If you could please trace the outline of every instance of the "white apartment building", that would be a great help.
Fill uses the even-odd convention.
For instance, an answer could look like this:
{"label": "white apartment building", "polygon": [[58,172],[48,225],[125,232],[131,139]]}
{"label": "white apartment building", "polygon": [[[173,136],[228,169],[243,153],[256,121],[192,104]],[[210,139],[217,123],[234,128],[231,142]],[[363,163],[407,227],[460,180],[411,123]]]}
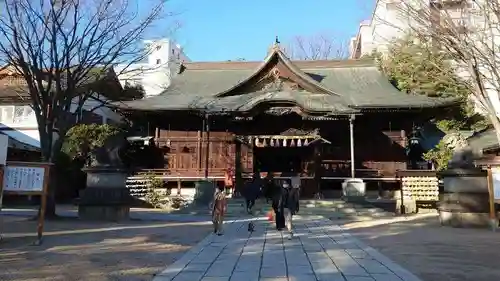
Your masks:
{"label": "white apartment building", "polygon": [[[361,22],[356,36],[352,37],[350,41],[349,57],[355,59],[370,54],[374,51],[383,53],[387,51],[390,43],[406,34],[410,29],[412,25],[416,27],[416,24],[407,13],[403,13],[405,9],[402,2],[406,4],[412,2],[408,0],[373,0],[376,1],[374,10],[370,19]],[[441,1],[442,5],[440,5],[441,12],[445,14],[461,25],[468,25],[468,19],[463,12],[464,5],[467,5],[468,0],[416,0],[414,3],[428,6],[422,8],[428,8],[431,2]]]}
{"label": "white apartment building", "polygon": [[145,91],[146,96],[152,96],[157,95],[165,90],[169,86],[171,78],[180,62],[190,62],[189,58],[184,53],[183,48],[172,40],[164,38],[157,40],[148,40],[144,41],[145,47],[147,51],[147,58],[142,62],[129,65],[119,65],[114,68],[118,75],[120,82],[123,86],[128,83],[131,85],[141,85]]}
{"label": "white apartment building", "polygon": [[[0,133],[7,135],[17,141],[26,145],[26,149],[35,150],[40,148],[40,136],[38,130],[38,125],[35,114],[31,107],[28,105],[5,104],[0,106]],[[121,115],[106,107],[101,107],[103,100],[97,100],[91,97],[85,103],[82,108],[83,115],[92,115],[91,117],[93,121],[104,124],[112,123],[114,124],[122,122],[122,117]],[[75,104],[70,112],[75,113],[77,105]]]}
{"label": "white apartment building", "polygon": [[[353,59],[361,58],[362,56],[371,54],[375,51],[379,52],[383,54],[388,51],[388,47],[394,40],[402,37],[418,25],[416,21],[412,19],[409,13],[405,13],[405,5],[412,4],[419,5],[419,8],[429,9],[431,2],[440,3],[436,7],[440,16],[452,20],[456,26],[472,27],[474,31],[473,35],[478,37],[477,41],[481,42],[490,35],[480,27],[484,20],[481,15],[481,12],[474,12],[474,3],[470,0],[413,0],[375,0],[376,4],[372,14],[371,19],[361,22],[356,36],[352,37],[350,43],[349,57]],[[500,116],[500,101],[497,90],[499,85],[492,85],[488,93],[490,99],[498,115]],[[458,75],[469,78],[471,74],[464,68]],[[479,112],[484,112],[480,105],[476,102],[476,110]],[[499,28],[494,28],[493,32],[498,32]],[[480,45],[485,43],[477,43]],[[496,57],[500,60],[500,56]]]}
{"label": "white apartment building", "polygon": [[[149,52],[145,61],[128,67],[126,72],[118,76],[123,87],[127,82],[133,85],[139,84],[143,86],[147,96],[155,95],[161,93],[169,84],[172,71],[177,64],[182,61],[189,61],[182,49],[181,46],[168,39],[162,39],[160,40],[149,40],[144,42],[147,46]],[[35,150],[40,148],[40,138],[35,114],[29,105],[23,105],[14,103],[10,104],[3,103],[0,107],[0,133],[8,135],[17,144],[21,143],[24,144],[24,149]],[[82,115],[98,123],[106,124],[109,123],[118,123],[122,122],[123,117],[109,108],[101,105],[106,102],[106,98],[101,96],[88,98],[83,106],[82,111]],[[119,73],[125,66],[116,66],[114,72]],[[2,81],[8,85],[13,78]],[[76,103],[70,112],[75,113],[76,107]]]}

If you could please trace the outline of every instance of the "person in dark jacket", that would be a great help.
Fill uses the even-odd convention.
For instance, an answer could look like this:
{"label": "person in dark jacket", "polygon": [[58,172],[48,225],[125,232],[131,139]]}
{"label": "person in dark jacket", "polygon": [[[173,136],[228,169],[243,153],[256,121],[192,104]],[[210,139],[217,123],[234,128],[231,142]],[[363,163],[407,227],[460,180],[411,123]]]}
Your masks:
{"label": "person in dark jacket", "polygon": [[283,192],[282,196],[282,200],[285,206],[285,215],[286,227],[289,233],[288,239],[293,239],[293,226],[292,222],[293,216],[299,212],[300,188],[300,178],[297,174],[297,176],[292,176],[291,180],[291,184],[286,187]]}
{"label": "person in dark jacket", "polygon": [[276,188],[275,192],[273,192],[272,205],[275,215],[276,230],[281,231],[285,228],[285,222],[284,209],[286,205],[286,201],[285,203],[283,199],[286,198],[283,193],[287,190],[285,189],[288,188],[289,184],[287,180],[282,180],[284,181],[280,181],[280,186]]}
{"label": "person in dark jacket", "polygon": [[272,202],[273,195],[279,187],[275,184],[273,174],[272,172],[268,172],[266,176],[263,181],[263,194],[266,200],[266,203],[269,203],[271,200]]}
{"label": "person in dark jacket", "polygon": [[255,204],[256,199],[259,197],[261,190],[262,186],[262,182],[260,176],[260,174],[256,173],[255,173],[252,179],[246,183],[242,195],[244,196],[246,204],[246,209],[249,214],[253,213],[252,212],[252,209]]}

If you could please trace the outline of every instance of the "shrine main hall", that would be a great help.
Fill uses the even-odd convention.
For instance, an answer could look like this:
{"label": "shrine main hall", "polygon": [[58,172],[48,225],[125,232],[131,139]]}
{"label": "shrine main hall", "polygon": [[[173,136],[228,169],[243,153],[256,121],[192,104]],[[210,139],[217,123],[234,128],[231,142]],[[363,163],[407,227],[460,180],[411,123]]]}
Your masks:
{"label": "shrine main hall", "polygon": [[279,47],[275,44],[262,62],[237,61],[219,62],[192,62],[179,64],[169,87],[159,95],[138,100],[116,103],[117,107],[145,125],[145,134],[151,137],[153,145],[162,157],[146,157],[139,168],[147,168],[171,181],[194,182],[204,178],[222,181],[227,168],[234,170],[237,188],[246,179],[257,173],[278,177],[286,177],[293,173],[298,173],[302,180],[302,196],[307,197],[321,191],[325,194],[338,192],[343,181],[352,178],[359,178],[366,182],[369,189],[373,186],[388,188],[397,183],[396,171],[409,169],[411,161],[417,161],[419,156],[408,152],[410,136],[418,127],[458,102],[451,100],[404,93],[395,88],[379,69],[374,60],[337,60],[291,61]]}

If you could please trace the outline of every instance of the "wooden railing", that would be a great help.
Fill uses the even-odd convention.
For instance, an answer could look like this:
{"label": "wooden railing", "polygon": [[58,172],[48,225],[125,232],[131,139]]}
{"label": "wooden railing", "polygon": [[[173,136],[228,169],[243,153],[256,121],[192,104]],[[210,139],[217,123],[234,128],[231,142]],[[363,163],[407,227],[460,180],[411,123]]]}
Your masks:
{"label": "wooden railing", "polygon": [[[193,168],[194,169],[177,169],[173,170],[169,169],[143,169],[137,170],[131,178],[142,178],[148,174],[153,174],[160,178],[174,181],[178,180],[185,181],[201,179],[205,178],[205,170]],[[396,178],[396,174],[388,174],[384,171],[372,169],[355,169],[355,177],[360,178],[367,178],[371,179]],[[208,171],[208,179],[224,180],[225,169],[221,168],[210,168]],[[349,170],[347,173],[337,173],[327,172],[322,174],[322,178],[327,179],[342,179],[351,177]],[[250,171],[243,171],[242,174],[243,178],[250,178],[254,174]],[[300,177],[305,178],[314,178],[314,176],[303,172]],[[277,172],[273,173],[275,177],[281,177],[282,173]]]}

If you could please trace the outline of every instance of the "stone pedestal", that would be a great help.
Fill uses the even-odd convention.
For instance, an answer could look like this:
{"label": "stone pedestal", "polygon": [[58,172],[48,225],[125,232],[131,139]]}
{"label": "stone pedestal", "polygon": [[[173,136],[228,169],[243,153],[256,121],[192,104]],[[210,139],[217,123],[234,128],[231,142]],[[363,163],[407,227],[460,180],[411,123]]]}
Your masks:
{"label": "stone pedestal", "polygon": [[491,223],[489,219],[489,197],[486,172],[479,169],[464,169],[456,168],[445,170],[439,174],[443,181],[443,190],[440,195],[439,210],[439,217],[440,221],[443,226],[461,227],[489,227]]}
{"label": "stone pedestal", "polygon": [[109,167],[92,167],[83,169],[87,174],[87,187],[82,192],[78,212],[80,218],[84,220],[117,221],[129,219],[130,206],[132,202],[132,198],[129,191],[126,187],[127,171],[124,169]]}
{"label": "stone pedestal", "polygon": [[418,209],[415,200],[407,198],[405,199],[401,199],[400,195],[396,200],[395,211],[395,213],[400,215],[407,214],[414,214],[418,213]]}
{"label": "stone pedestal", "polygon": [[342,184],[342,195],[344,199],[345,200],[349,202],[363,202],[365,201],[366,191],[366,183],[361,179],[356,178],[352,178],[350,179],[346,179]]}
{"label": "stone pedestal", "polygon": [[211,181],[207,180],[203,180],[196,182],[195,187],[196,191],[194,197],[193,204],[199,206],[207,206],[210,204],[214,197],[215,187],[215,183]]}

